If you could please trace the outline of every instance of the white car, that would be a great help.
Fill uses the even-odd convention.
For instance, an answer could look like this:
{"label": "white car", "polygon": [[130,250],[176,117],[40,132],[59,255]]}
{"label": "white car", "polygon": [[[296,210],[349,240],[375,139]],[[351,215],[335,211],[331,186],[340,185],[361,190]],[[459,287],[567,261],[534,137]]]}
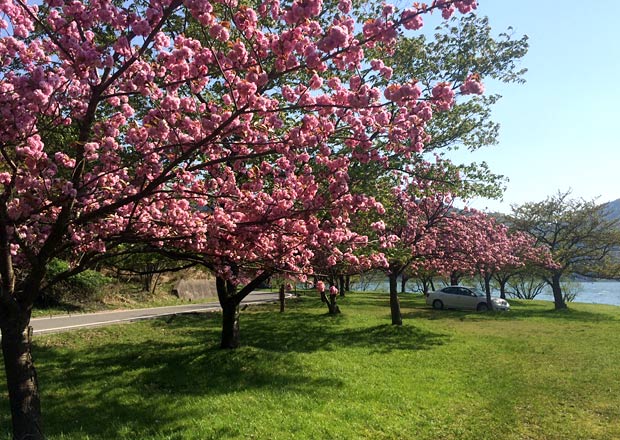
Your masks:
{"label": "white car", "polygon": [[[426,294],[426,304],[431,306],[435,309],[453,308],[458,309],[471,309],[479,311],[485,311],[489,309],[486,299],[486,293],[476,289],[460,286],[449,286],[442,289],[432,292]],[[495,297],[491,298],[494,310],[500,310],[505,311],[510,310],[510,305],[506,300]]]}

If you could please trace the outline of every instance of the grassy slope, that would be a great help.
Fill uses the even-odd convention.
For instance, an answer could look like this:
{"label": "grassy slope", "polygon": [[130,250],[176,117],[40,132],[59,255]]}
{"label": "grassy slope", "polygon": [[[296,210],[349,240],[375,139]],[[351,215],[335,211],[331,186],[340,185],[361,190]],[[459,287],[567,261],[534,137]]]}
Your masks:
{"label": "grassy slope", "polygon": [[[143,308],[187,304],[187,300],[180,299],[170,293],[175,282],[162,283],[154,292],[145,292],[140,284],[135,282],[124,282],[118,281],[107,284],[95,292],[82,292],[73,298],[67,298],[59,304],[51,306],[35,306],[32,316],[36,318],[54,315],[87,313],[110,310]],[[216,297],[200,300],[206,302],[217,301]]]}
{"label": "grassy slope", "polygon": [[[282,315],[271,305],[242,313],[242,348],[235,351],[218,351],[219,315],[197,315],[47,336],[37,336],[34,355],[39,368],[46,430],[51,439],[369,439],[620,439],[620,308],[596,305],[571,304],[571,311],[555,313],[548,302],[514,302],[512,313],[493,315],[427,309],[420,298],[409,295],[402,298],[405,326],[398,328],[389,325],[388,297],[384,294],[351,294],[341,302],[342,316],[328,317],[316,298],[302,298]],[[0,427],[9,426],[8,407],[4,398],[0,407]]]}

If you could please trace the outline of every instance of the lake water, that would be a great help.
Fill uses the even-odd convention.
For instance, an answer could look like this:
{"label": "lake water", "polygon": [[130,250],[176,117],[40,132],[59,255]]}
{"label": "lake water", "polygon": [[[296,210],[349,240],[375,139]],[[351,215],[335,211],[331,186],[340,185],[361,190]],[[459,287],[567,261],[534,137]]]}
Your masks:
{"label": "lake water", "polygon": [[[577,297],[573,301],[578,302],[600,304],[620,305],[620,281],[602,281],[580,282],[574,281],[570,283],[570,290],[577,293]],[[361,283],[352,283],[351,288],[353,290],[389,291],[389,285],[387,281],[379,280],[371,280]],[[548,289],[536,297],[536,299],[553,301],[553,297],[550,289]],[[407,290],[415,289],[415,284],[412,282],[407,284]],[[495,292],[496,295],[499,296],[499,292]],[[434,287],[440,288],[438,284]],[[400,291],[400,281],[398,285]]]}
{"label": "lake water", "polygon": [[[591,282],[574,282],[574,290],[577,294],[575,302],[602,304],[620,305],[620,282],[616,281],[593,281]],[[537,297],[536,299],[540,299],[553,301],[553,297],[551,291],[547,291]]]}

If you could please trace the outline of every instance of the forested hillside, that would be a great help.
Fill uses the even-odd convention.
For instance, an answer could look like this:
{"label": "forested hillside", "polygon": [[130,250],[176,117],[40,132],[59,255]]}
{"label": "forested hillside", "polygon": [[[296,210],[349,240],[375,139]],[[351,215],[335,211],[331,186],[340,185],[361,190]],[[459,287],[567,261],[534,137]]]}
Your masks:
{"label": "forested hillside", "polygon": [[606,203],[605,205],[608,215],[612,218],[620,218],[620,199],[610,202]]}

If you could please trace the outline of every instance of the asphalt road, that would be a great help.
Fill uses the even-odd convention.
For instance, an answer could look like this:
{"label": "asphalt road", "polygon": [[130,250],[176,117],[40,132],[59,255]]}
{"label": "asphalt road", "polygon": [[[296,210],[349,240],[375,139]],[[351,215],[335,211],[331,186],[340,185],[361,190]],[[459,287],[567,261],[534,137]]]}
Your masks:
{"label": "asphalt road", "polygon": [[[42,317],[31,319],[30,325],[33,327],[33,334],[58,332],[87,327],[103,326],[112,324],[135,321],[170,315],[188,313],[215,311],[221,309],[218,302],[207,303],[139,309],[91,313],[87,314],[59,315],[48,317]],[[242,304],[251,304],[278,301],[278,293],[259,293],[251,293],[242,302]]]}

